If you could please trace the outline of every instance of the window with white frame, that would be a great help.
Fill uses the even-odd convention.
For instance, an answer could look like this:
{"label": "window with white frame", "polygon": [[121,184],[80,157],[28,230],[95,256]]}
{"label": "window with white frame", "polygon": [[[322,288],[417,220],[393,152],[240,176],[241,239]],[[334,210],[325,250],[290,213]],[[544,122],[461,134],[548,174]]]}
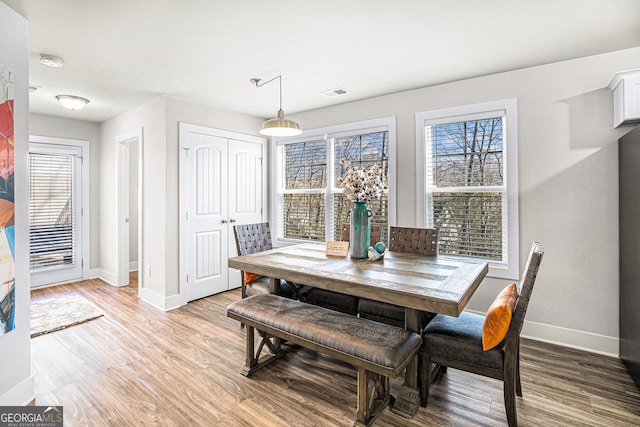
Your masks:
{"label": "window with white frame", "polygon": [[393,168],[395,129],[395,123],[392,118],[361,122],[308,131],[296,138],[280,139],[276,140],[276,196],[275,211],[276,237],[280,240],[310,240],[321,241],[340,240],[342,224],[349,223],[349,214],[352,204],[342,195],[342,189],[338,187],[337,178],[345,173],[340,161],[343,157],[354,166],[370,167],[374,164],[380,165],[383,171],[383,178],[386,189],[380,199],[368,202],[368,207],[372,211],[371,224],[381,224],[384,237],[390,221],[390,215],[394,210],[390,203],[389,186],[393,184]]}
{"label": "window with white frame", "polygon": [[512,99],[425,112],[416,113],[416,125],[418,153],[418,170],[420,177],[418,200],[419,218],[424,226],[438,229],[439,253],[481,258],[490,262],[490,275],[496,277],[517,278],[519,273],[518,252],[517,173],[517,111],[516,100]]}

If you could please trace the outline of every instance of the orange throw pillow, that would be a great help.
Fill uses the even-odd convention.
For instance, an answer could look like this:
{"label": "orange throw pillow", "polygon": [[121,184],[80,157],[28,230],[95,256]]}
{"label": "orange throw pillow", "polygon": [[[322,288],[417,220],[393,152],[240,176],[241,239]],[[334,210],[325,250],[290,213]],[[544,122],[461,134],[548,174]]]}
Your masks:
{"label": "orange throw pillow", "polygon": [[256,280],[264,276],[253,273],[249,272],[244,272],[244,281],[245,285],[247,285]]}
{"label": "orange throw pillow", "polygon": [[482,342],[484,351],[490,350],[502,342],[508,331],[512,318],[512,314],[517,302],[517,287],[514,282],[501,291],[489,308],[484,321],[482,331]]}

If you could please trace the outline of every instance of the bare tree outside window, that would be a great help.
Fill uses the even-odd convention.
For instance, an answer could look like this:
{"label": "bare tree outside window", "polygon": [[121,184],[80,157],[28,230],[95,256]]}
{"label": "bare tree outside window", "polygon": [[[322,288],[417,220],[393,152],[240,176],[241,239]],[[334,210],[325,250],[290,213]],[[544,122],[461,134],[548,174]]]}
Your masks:
{"label": "bare tree outside window", "polygon": [[[343,157],[354,166],[370,167],[374,164],[379,164],[383,171],[383,184],[388,187],[389,137],[388,130],[334,138],[285,144],[280,147],[279,156],[279,166],[282,170],[282,188],[278,197],[278,215],[281,215],[282,237],[292,239],[325,240],[328,224],[334,224],[329,237],[339,241],[341,234],[341,225],[349,222],[349,212],[354,204],[342,195],[342,189],[337,186],[337,177],[344,175],[345,171],[339,162]],[[368,206],[372,212],[371,223],[381,224],[385,239],[388,226],[388,190],[383,193],[380,200],[369,201]],[[333,150],[334,164],[328,164],[328,150]],[[333,177],[333,182],[328,182],[328,176]]]}
{"label": "bare tree outside window", "polygon": [[432,174],[428,179],[432,187],[429,201],[432,213],[432,223],[439,231],[439,252],[444,253],[481,257],[500,260],[503,253],[503,214],[502,210],[504,193],[503,138],[503,117],[436,125],[426,127],[427,134],[430,139],[430,152],[432,160]]}

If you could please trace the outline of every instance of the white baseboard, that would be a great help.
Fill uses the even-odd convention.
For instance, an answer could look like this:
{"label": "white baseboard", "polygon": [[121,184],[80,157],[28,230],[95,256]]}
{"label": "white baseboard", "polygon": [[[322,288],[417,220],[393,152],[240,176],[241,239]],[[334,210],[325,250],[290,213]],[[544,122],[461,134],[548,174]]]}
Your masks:
{"label": "white baseboard", "polygon": [[139,289],[139,298],[143,301],[151,305],[164,311],[167,311],[175,309],[183,305],[179,294],[165,297],[157,293],[146,288]]}
{"label": "white baseboard", "polygon": [[[619,357],[619,339],[613,337],[567,328],[525,320],[521,335],[522,337],[567,347],[604,355],[617,358]],[[485,313],[470,310],[467,311],[484,316]]]}
{"label": "white baseboard", "polygon": [[137,271],[138,269],[138,263],[137,261],[133,261],[129,263],[129,271]]}
{"label": "white baseboard", "polygon": [[31,375],[0,397],[0,406],[25,406],[35,399],[34,377]]}
{"label": "white baseboard", "polygon": [[92,268],[91,271],[91,277],[94,279],[99,279],[113,286],[118,287],[118,276],[108,271],[101,268]]}
{"label": "white baseboard", "polygon": [[522,335],[523,337],[568,347],[617,358],[619,357],[619,338],[611,337],[593,333],[540,323],[525,321],[523,326]]}

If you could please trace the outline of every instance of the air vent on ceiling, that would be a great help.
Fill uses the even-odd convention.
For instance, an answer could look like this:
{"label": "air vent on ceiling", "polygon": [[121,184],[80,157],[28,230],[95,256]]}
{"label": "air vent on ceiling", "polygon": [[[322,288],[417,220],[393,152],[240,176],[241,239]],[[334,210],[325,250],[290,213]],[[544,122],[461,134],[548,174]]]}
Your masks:
{"label": "air vent on ceiling", "polygon": [[323,95],[327,97],[333,97],[345,95],[350,93],[349,91],[344,88],[340,87],[341,88],[338,88],[322,92]]}

